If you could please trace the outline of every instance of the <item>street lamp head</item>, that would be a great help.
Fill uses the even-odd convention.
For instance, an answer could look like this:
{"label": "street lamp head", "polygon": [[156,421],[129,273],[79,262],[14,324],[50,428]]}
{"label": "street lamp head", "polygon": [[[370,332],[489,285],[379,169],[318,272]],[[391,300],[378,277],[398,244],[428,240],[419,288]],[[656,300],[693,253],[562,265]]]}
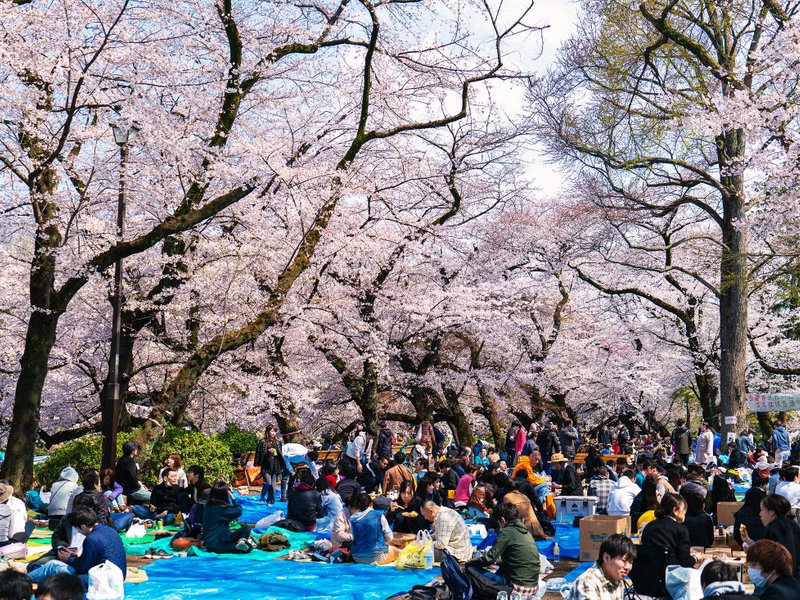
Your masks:
{"label": "street lamp head", "polygon": [[139,128],[135,125],[130,124],[123,122],[119,122],[111,125],[115,141],[117,145],[122,146],[126,145],[134,140],[139,132]]}

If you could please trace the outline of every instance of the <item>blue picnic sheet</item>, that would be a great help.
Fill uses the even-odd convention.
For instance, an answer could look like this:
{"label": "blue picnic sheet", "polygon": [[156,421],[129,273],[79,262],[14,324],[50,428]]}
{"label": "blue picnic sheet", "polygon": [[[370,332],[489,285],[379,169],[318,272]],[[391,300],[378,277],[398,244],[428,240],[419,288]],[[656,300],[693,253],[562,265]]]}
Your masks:
{"label": "blue picnic sheet", "polygon": [[439,569],[412,571],[399,571],[392,566],[381,567],[369,565],[313,563],[285,561],[231,561],[226,557],[193,556],[166,560],[159,560],[144,568],[149,578],[146,583],[125,585],[126,600],[174,600],[224,598],[230,600],[381,600],[395,594],[410,590],[413,586],[426,584],[440,573]]}

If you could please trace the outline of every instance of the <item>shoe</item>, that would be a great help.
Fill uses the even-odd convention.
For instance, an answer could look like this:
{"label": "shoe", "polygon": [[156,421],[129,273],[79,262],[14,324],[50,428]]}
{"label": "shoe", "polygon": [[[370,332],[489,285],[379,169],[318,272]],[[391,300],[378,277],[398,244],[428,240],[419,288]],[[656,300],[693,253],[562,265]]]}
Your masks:
{"label": "shoe", "polygon": [[245,553],[252,551],[252,547],[247,539],[241,539],[237,541],[235,548],[238,552]]}
{"label": "shoe", "polygon": [[154,558],[161,559],[169,559],[174,557],[174,554],[168,552],[162,549],[159,549],[153,553]]}
{"label": "shoe", "polygon": [[154,550],[151,548],[145,551],[144,558],[149,559],[153,559],[157,558],[154,555]]}

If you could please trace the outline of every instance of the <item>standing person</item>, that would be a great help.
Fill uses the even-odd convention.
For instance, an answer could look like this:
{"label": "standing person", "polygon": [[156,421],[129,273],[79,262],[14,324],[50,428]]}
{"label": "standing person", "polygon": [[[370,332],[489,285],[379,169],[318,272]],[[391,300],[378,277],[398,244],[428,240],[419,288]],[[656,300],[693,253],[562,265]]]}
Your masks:
{"label": "standing person", "polygon": [[506,433],[506,440],[505,444],[506,458],[507,463],[512,466],[515,464],[516,452],[516,439],[521,429],[520,421],[514,420]]}
{"label": "standing person", "polygon": [[689,461],[689,455],[691,451],[691,445],[692,441],[689,429],[685,425],[684,419],[677,419],[675,428],[672,432],[670,438],[675,453],[680,459],[683,465],[687,465]]}
{"label": "standing person", "polygon": [[624,454],[626,447],[630,441],[630,434],[626,426],[619,420],[616,425],[616,441],[619,447],[619,452]]}
{"label": "standing person", "polygon": [[749,434],[747,429],[741,431],[737,439],[736,444],[738,450],[742,453],[744,457],[748,457],[750,453],[754,451],[756,448]]}
{"label": "standing person", "polygon": [[371,429],[365,429],[356,435],[352,442],[348,443],[345,453],[347,457],[355,462],[359,474],[368,460],[371,453],[372,443],[376,433]]}
{"label": "standing person", "polygon": [[788,461],[791,449],[790,439],[789,434],[782,422],[776,420],[771,438],[771,448],[777,464],[781,466],[784,461]]}
{"label": "standing person", "polygon": [[700,424],[698,437],[696,443],[696,458],[695,462],[699,465],[704,466],[713,461],[713,435],[707,423],[704,422]]}
{"label": "standing person", "polygon": [[128,441],[123,444],[122,449],[122,455],[117,463],[115,471],[115,480],[123,487],[123,492],[127,498],[128,504],[140,503],[145,504],[150,502],[151,493],[138,479],[138,467],[134,460],[139,450],[138,445],[132,441]]}
{"label": "standing person", "polygon": [[522,454],[527,442],[527,432],[524,427],[520,426],[515,439],[515,458],[512,464],[516,464],[517,460]]}
{"label": "standing person", "polygon": [[542,463],[545,470],[548,474],[550,471],[550,459],[553,454],[562,451],[555,424],[552,420],[538,435],[536,441],[542,457]]}
{"label": "standing person", "polygon": [[[483,555],[466,563],[467,572],[473,576],[477,574],[503,586],[512,586],[514,592],[526,596],[532,596],[537,593],[539,582],[540,558],[535,541],[521,521],[516,506],[505,502],[497,507],[494,514],[500,526],[500,530],[491,548]],[[482,568],[497,562],[501,565],[497,572],[492,572]]]}
{"label": "standing person", "polygon": [[612,434],[609,430],[607,425],[603,424],[598,434],[598,442],[601,447],[604,448],[612,444]]}
{"label": "standing person", "polygon": [[436,435],[433,427],[430,421],[424,419],[419,425],[416,436],[416,442],[424,448],[426,452],[426,457],[428,461],[428,468],[430,468],[434,459],[434,446],[436,439]]}
{"label": "standing person", "polygon": [[285,466],[282,454],[282,439],[275,424],[269,424],[265,429],[264,437],[257,444],[255,455],[254,464],[260,468],[263,483],[259,501],[264,502],[266,496],[268,505],[274,504],[278,478],[283,473]]}
{"label": "standing person", "polygon": [[570,460],[574,459],[577,451],[579,436],[577,429],[573,425],[572,419],[567,418],[564,422],[563,426],[559,431],[558,435],[562,454]]}
{"label": "standing person", "polygon": [[566,457],[559,453],[552,454],[551,461],[553,469],[553,487],[560,491],[560,495],[567,496],[584,496],[583,487],[580,479],[574,467]]}
{"label": "standing person", "polygon": [[388,427],[385,421],[381,421],[379,424],[380,429],[376,445],[376,453],[378,458],[386,458],[387,460],[391,460],[393,453],[394,434]]}
{"label": "standing person", "polygon": [[621,534],[614,534],[603,540],[600,547],[596,563],[576,579],[566,600],[623,600],[625,589],[624,581],[631,569],[637,554],[636,547],[630,538]]}

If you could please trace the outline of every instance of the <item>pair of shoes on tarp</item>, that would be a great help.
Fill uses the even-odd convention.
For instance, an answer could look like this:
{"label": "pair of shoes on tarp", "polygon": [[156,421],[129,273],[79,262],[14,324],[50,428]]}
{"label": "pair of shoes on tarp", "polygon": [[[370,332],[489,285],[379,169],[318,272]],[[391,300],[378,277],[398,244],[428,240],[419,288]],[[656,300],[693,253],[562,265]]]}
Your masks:
{"label": "pair of shoes on tarp", "polygon": [[173,558],[174,554],[168,552],[162,549],[154,550],[152,547],[145,552],[144,557],[151,559],[166,559]]}

